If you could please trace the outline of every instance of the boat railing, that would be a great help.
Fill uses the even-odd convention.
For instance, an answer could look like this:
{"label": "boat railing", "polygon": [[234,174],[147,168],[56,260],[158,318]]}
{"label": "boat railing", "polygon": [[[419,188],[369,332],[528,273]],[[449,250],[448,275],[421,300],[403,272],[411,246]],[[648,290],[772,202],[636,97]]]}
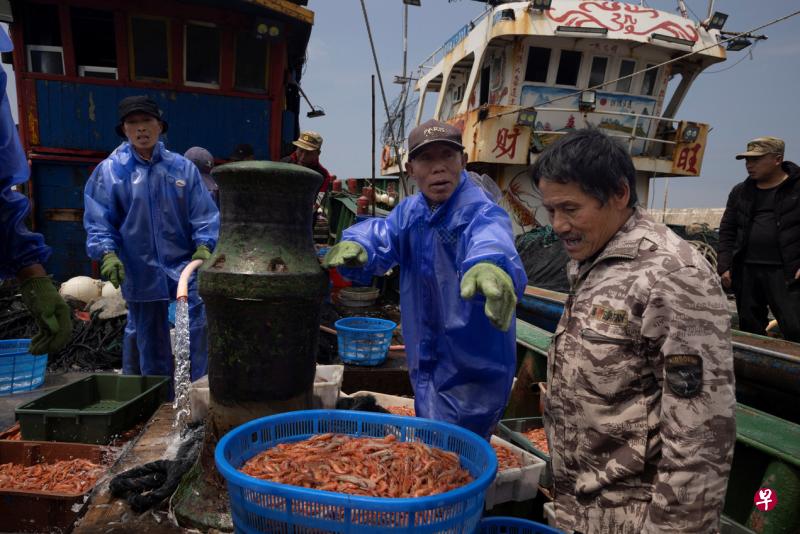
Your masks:
{"label": "boat railing", "polygon": [[[599,115],[618,117],[633,117],[634,121],[629,133],[618,133],[605,128],[603,132],[612,137],[622,139],[626,142],[628,151],[632,153],[636,142],[651,143],[643,150],[638,151],[644,154],[655,157],[661,156],[670,157],[671,151],[679,142],[676,136],[678,129],[676,125],[682,121],[678,119],[639,113],[612,111],[597,111],[585,112],[578,108],[542,107],[536,111],[549,113],[553,112],[578,113],[588,118]],[[565,135],[570,131],[555,131],[534,129],[533,135]],[[654,137],[649,133],[652,129],[654,124],[656,125]],[[638,133],[640,125],[642,131],[647,133],[642,135]]]}
{"label": "boat railing", "polygon": [[466,38],[470,31],[476,27],[492,10],[489,8],[484,11],[462,27],[449,39],[441,47],[435,51],[418,66],[418,71],[421,75],[435,66],[451,51],[462,41]]}

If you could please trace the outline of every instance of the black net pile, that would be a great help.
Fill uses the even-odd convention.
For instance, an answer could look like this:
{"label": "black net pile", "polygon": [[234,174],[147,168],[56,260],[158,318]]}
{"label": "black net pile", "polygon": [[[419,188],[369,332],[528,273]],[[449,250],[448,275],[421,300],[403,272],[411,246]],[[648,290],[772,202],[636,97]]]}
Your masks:
{"label": "black net pile", "polygon": [[48,371],[94,371],[118,369],[122,367],[122,341],[127,318],[125,315],[109,319],[99,319],[99,312],[92,314],[89,321],[73,319],[73,330],[72,339],[63,350],[54,355],[50,355],[48,359]]}
{"label": "black net pile", "polygon": [[684,225],[666,225],[677,235],[690,243],[703,254],[713,268],[716,269],[717,263],[717,257],[719,249],[719,230],[711,229],[708,224],[702,223]]}
{"label": "black net pile", "polygon": [[[126,320],[125,315],[109,319],[100,319],[97,313],[93,313],[87,322],[74,313],[83,310],[84,306],[82,302],[67,300],[73,312],[73,328],[71,340],[62,351],[48,356],[48,371],[90,371],[120,369],[122,360],[122,341]],[[25,339],[32,338],[38,330],[35,321],[23,303],[18,284],[13,280],[7,280],[0,285],[0,339]]]}
{"label": "black net pile", "polygon": [[515,245],[522,261],[528,278],[528,285],[554,291],[569,292],[569,283],[567,278],[566,265],[570,259],[551,226],[540,226],[533,230],[519,235],[516,239]]}
{"label": "black net pile", "polygon": [[0,340],[32,338],[37,331],[35,322],[23,303],[19,289],[19,286],[15,280],[7,280],[0,283]]}

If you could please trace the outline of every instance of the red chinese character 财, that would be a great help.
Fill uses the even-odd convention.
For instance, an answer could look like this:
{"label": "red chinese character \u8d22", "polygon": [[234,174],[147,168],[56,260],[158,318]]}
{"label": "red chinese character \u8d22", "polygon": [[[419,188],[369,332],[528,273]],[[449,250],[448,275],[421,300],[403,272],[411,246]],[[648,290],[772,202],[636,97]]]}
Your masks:
{"label": "red chinese character \u8d22", "polygon": [[517,139],[520,134],[520,130],[515,126],[512,133],[510,133],[508,128],[502,128],[498,130],[496,141],[496,145],[492,152],[493,153],[500,151],[497,155],[498,159],[504,155],[508,154],[509,158],[513,159],[515,155],[516,145]]}

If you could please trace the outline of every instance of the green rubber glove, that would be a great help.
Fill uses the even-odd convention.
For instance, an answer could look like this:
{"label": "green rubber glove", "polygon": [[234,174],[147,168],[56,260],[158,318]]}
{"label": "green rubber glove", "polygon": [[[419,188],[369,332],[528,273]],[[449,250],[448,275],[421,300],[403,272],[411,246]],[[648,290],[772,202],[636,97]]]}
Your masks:
{"label": "green rubber glove", "polygon": [[486,299],[484,311],[491,324],[496,328],[505,332],[509,329],[517,301],[512,280],[508,274],[496,265],[486,262],[481,262],[470,268],[464,276],[461,283],[461,297],[468,300],[472,298],[476,292],[483,294]]}
{"label": "green rubber glove", "polygon": [[110,281],[115,288],[119,288],[120,284],[125,280],[125,274],[124,267],[121,261],[113,251],[105,254],[102,261],[101,270],[100,268],[101,276]]}
{"label": "green rubber glove", "polygon": [[347,267],[355,268],[360,267],[366,264],[368,260],[368,252],[359,244],[352,241],[342,241],[331,248],[324,258],[322,264],[323,268],[339,267],[343,265]]}
{"label": "green rubber glove", "polygon": [[24,281],[21,286],[23,301],[35,320],[40,331],[33,337],[30,350],[31,354],[54,354],[60,351],[70,340],[72,336],[72,326],[70,309],[56,289],[49,277],[34,277]]}
{"label": "green rubber glove", "polygon": [[199,245],[191,258],[193,260],[203,260],[203,261],[207,260],[211,257],[212,253],[210,249],[205,245]]}

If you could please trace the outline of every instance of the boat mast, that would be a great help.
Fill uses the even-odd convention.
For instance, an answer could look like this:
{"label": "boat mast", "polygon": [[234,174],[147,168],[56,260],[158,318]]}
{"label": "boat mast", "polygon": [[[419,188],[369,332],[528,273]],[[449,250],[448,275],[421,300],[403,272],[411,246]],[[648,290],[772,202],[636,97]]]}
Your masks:
{"label": "boat mast", "polygon": [[688,18],[688,12],[684,0],[678,0],[678,8],[680,12],[682,17],[687,18]]}

